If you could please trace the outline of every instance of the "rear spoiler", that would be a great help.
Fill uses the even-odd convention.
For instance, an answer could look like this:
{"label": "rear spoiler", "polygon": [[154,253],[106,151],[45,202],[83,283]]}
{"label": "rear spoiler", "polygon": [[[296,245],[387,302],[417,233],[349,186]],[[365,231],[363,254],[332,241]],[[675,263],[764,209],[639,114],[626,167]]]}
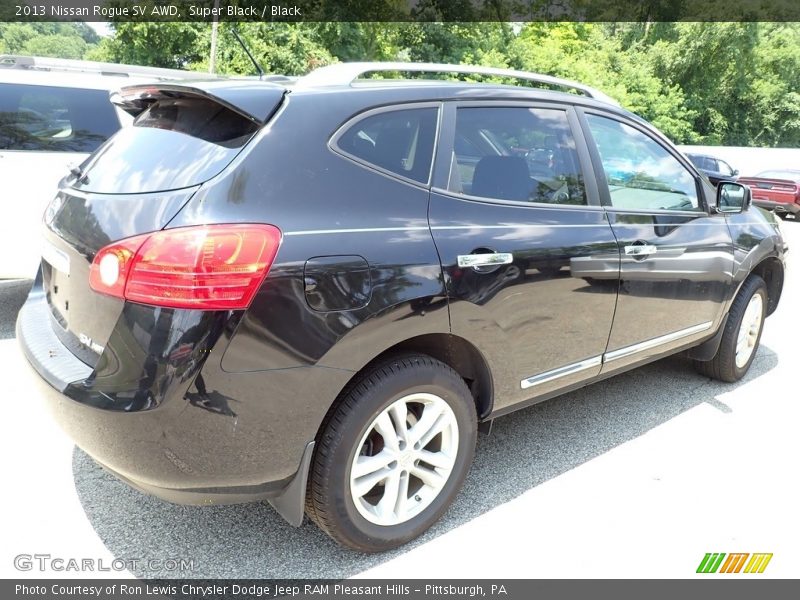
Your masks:
{"label": "rear spoiler", "polygon": [[112,103],[135,117],[159,99],[166,98],[201,98],[212,101],[260,125],[265,124],[275,112],[287,90],[284,86],[262,82],[232,81],[220,81],[156,83],[129,86],[111,94],[110,98]]}

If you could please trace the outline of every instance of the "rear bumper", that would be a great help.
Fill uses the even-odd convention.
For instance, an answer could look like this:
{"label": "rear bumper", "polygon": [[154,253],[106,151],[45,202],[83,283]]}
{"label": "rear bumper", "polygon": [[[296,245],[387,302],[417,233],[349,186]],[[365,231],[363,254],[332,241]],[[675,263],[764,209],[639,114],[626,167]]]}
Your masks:
{"label": "rear bumper", "polygon": [[778,202],[762,198],[753,198],[753,204],[764,209],[780,213],[786,213],[796,215],[800,212],[800,205],[795,203],[783,202]]}
{"label": "rear bumper", "polygon": [[[95,408],[74,400],[65,394],[69,386],[85,380],[91,376],[93,369],[72,355],[53,333],[43,296],[33,295],[20,311],[16,326],[17,339],[33,373],[30,379],[36,388],[34,393],[45,402],[50,412],[68,435],[102,467],[135,488],[171,502],[183,504],[212,504],[256,501],[278,496],[289,483],[292,478],[255,485],[223,486],[192,486],[194,468],[191,463],[183,459],[181,450],[157,441],[169,435],[171,419],[162,410],[128,413]],[[214,477],[213,470],[206,475]]]}
{"label": "rear bumper", "polygon": [[[164,398],[152,409],[132,411],[93,406],[71,396],[75,390],[93,384],[94,370],[74,356],[53,333],[49,311],[43,293],[35,287],[16,319],[17,339],[30,367],[32,393],[40,397],[61,427],[77,445],[108,471],[135,488],[168,501],[183,504],[225,504],[269,500],[293,525],[301,521],[307,471],[316,426],[311,418],[302,419],[302,426],[291,427],[289,423],[262,423],[259,416],[286,411],[285,417],[290,421],[293,415],[284,403],[298,405],[298,400],[278,394],[270,400],[271,413],[265,412],[264,373],[260,379],[259,404],[244,407],[231,397],[236,414],[222,414],[194,401],[196,393],[190,394],[188,381]],[[249,378],[237,375],[232,388],[241,390],[242,398],[247,399],[246,389],[254,387],[255,374]],[[218,384],[213,375],[209,375],[206,382]]]}

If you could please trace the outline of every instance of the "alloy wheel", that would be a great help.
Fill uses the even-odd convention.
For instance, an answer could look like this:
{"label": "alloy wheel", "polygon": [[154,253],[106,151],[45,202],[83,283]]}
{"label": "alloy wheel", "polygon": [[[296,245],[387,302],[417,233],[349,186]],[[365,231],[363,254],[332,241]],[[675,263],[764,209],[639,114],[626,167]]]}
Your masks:
{"label": "alloy wheel", "polygon": [[361,516],[373,523],[385,526],[396,525],[408,521],[426,509],[440,493],[450,477],[458,452],[459,434],[456,416],[448,404],[441,397],[428,393],[413,393],[398,399],[381,412],[367,428],[358,446],[358,450],[350,469],[350,490],[353,502]]}
{"label": "alloy wheel", "polygon": [[735,361],[738,368],[744,367],[750,359],[758,340],[763,316],[763,303],[761,295],[756,292],[751,298],[745,311],[738,333],[736,347]]}

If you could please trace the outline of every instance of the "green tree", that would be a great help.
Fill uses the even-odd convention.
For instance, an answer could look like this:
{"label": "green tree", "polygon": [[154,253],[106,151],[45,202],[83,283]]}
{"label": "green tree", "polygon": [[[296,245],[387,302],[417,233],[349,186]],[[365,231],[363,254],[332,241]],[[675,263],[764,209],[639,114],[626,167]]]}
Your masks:
{"label": "green tree", "polygon": [[87,52],[96,45],[100,38],[93,29],[84,23],[56,23],[50,22],[6,23],[0,22],[0,53],[31,55],[76,59],[84,58]]}
{"label": "green tree", "polygon": [[[321,66],[334,62],[334,58],[319,40],[316,29],[313,25],[301,23],[244,23],[240,24],[220,23],[219,30],[217,62],[217,72],[229,74],[255,74],[255,70],[249,58],[231,33],[231,29],[235,27],[252,54],[266,72],[289,75],[300,75]],[[206,71],[210,52],[210,26],[202,34],[203,59],[193,66]]]}
{"label": "green tree", "polygon": [[169,68],[186,68],[204,59],[201,41],[201,31],[211,26],[204,23],[120,22],[111,24],[114,31],[113,37],[103,39],[95,49],[88,53],[88,58],[101,61]]}
{"label": "green tree", "polygon": [[[562,0],[486,0],[478,4],[469,0],[419,0],[411,10],[412,22],[391,21],[408,17],[408,3],[403,0],[347,0],[317,4],[319,21],[299,23],[220,23],[217,56],[217,71],[228,74],[255,74],[255,68],[230,31],[235,27],[266,72],[299,75],[317,67],[337,61],[392,60],[478,64],[534,71],[578,80],[603,90],[629,109],[654,123],[676,142],[800,146],[800,23],[773,23],[659,22],[677,6],[673,0],[648,0],[640,4],[642,21],[595,23],[567,22],[459,22],[455,19],[499,18],[510,14],[553,15]],[[86,24],[38,23],[0,23],[0,52],[58,56],[167,67],[207,70],[211,37],[211,23],[115,23],[113,37],[101,39]],[[616,19],[618,7],[610,0],[575,0],[589,16],[605,15]],[[348,22],[342,18],[369,10],[375,22]],[[709,15],[724,10],[724,0],[708,0]]]}
{"label": "green tree", "polygon": [[615,99],[624,107],[651,121],[667,135],[680,143],[698,141],[691,127],[693,115],[691,108],[687,107],[682,87],[660,79],[646,47],[638,43],[623,49],[623,34],[601,24],[573,23],[530,23],[525,25],[508,48],[509,62],[514,68],[543,73],[575,80],[594,86]]}

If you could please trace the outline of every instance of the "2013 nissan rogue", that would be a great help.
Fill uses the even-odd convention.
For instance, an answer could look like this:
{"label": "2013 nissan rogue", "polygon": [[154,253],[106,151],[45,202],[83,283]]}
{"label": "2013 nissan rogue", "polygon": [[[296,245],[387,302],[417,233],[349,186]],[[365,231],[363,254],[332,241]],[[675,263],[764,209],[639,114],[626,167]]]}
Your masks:
{"label": "2013 nissan rogue", "polygon": [[[687,351],[703,375],[729,382],[743,378],[755,357],[765,318],[777,308],[784,279],[784,242],[774,217],[751,206],[748,187],[723,181],[716,190],[658,130],[583,84],[530,73],[451,65],[356,63],[324,67],[287,86],[257,81],[158,83],[125,88],[114,101],[137,118],[132,126],[118,132],[62,183],[43,220],[44,253],[37,279],[17,322],[17,338],[57,419],[82,449],[128,484],[170,501],[206,504],[267,499],[289,522],[299,526],[305,513],[338,542],[361,551],[384,551],[419,536],[447,510],[462,485],[473,458],[477,430],[502,415],[680,351]],[[528,86],[366,78],[364,74],[410,71],[488,75],[522,80]]]}

